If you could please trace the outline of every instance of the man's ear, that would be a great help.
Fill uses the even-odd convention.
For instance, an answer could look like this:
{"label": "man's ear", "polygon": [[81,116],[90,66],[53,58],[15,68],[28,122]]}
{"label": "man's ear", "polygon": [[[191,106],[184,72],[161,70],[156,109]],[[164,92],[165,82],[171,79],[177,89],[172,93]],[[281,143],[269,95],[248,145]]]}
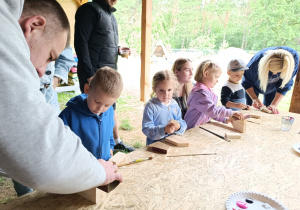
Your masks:
{"label": "man's ear", "polygon": [[230,71],[228,70],[227,69],[227,74],[230,75]]}
{"label": "man's ear", "polygon": [[42,16],[40,15],[36,15],[38,16],[33,16],[27,19],[24,24],[24,34],[25,38],[29,38],[32,34],[39,32],[43,32],[45,28],[46,23],[46,19]]}
{"label": "man's ear", "polygon": [[90,89],[90,87],[88,83],[87,82],[84,86],[84,93],[87,94],[89,93]]}

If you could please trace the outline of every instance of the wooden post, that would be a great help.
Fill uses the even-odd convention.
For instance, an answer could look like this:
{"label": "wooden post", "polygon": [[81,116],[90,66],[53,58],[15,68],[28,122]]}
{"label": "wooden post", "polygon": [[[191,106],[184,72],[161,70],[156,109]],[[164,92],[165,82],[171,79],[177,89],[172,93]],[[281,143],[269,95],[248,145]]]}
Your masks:
{"label": "wooden post", "polygon": [[141,92],[140,93],[140,100],[145,102],[149,94],[150,86],[150,68],[151,38],[152,16],[152,0],[142,0],[142,20],[141,25],[142,23],[141,29],[142,27],[141,48],[141,69],[140,88]]}
{"label": "wooden post", "polygon": [[300,113],[300,85],[299,81],[300,79],[300,75],[299,66],[298,68],[298,72],[296,76],[293,92],[290,104],[289,112]]}

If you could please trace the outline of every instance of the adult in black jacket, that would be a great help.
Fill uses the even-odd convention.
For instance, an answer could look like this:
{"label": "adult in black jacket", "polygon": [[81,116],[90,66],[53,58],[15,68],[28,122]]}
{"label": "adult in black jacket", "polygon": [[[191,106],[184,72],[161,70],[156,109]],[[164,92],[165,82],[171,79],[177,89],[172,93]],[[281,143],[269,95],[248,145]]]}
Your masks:
{"label": "adult in black jacket", "polygon": [[[117,10],[113,7],[117,2],[117,0],[94,0],[91,2],[86,3],[79,7],[75,15],[75,35],[74,44],[78,59],[77,72],[79,80],[81,92],[84,92],[84,85],[90,82],[97,70],[102,67],[107,66],[117,70],[117,66],[118,56],[120,52],[120,48],[118,45],[118,31],[117,22],[113,14]],[[116,148],[121,149],[126,149],[129,151],[133,151],[134,149],[124,144],[120,139],[118,133],[117,120],[115,111],[115,121],[114,136],[116,143]],[[114,103],[114,109],[116,108]]]}

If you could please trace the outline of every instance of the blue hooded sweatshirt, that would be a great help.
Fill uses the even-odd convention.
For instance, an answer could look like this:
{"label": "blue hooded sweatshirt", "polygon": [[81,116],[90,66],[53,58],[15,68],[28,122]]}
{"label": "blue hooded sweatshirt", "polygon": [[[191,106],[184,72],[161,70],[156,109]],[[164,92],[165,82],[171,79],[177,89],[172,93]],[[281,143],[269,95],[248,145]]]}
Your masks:
{"label": "blue hooded sweatshirt", "polygon": [[92,113],[89,109],[86,102],[87,94],[81,94],[71,99],[66,103],[67,107],[63,110],[59,116],[63,120],[65,125],[69,126],[72,131],[81,138],[83,145],[98,159],[102,159],[107,160],[111,158],[110,149],[114,149],[115,144],[113,136],[114,120],[114,111],[112,106],[105,112],[99,115]]}

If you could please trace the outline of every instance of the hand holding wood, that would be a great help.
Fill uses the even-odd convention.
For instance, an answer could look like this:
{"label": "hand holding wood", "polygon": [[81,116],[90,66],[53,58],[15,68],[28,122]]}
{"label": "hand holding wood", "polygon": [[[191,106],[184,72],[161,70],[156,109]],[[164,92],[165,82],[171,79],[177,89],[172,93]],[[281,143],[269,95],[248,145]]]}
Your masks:
{"label": "hand holding wood", "polygon": [[122,175],[121,174],[117,172],[118,168],[118,166],[113,164],[111,161],[106,161],[102,159],[98,159],[98,162],[104,167],[106,174],[106,178],[105,182],[101,185],[106,185],[113,182],[113,181],[117,180],[121,182],[123,181]]}

